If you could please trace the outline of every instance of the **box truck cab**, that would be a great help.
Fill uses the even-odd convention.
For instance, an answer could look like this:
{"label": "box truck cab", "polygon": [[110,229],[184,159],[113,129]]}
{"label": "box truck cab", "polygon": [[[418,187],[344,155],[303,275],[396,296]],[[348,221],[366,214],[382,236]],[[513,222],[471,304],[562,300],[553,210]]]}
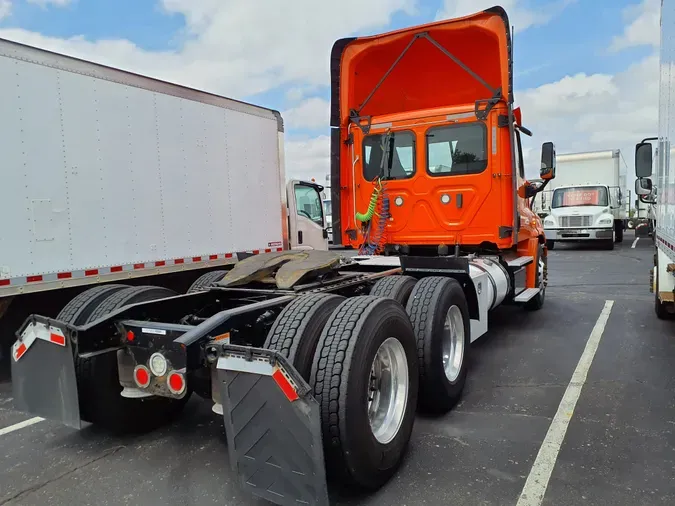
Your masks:
{"label": "box truck cab", "polygon": [[594,241],[608,249],[613,249],[615,242],[622,242],[626,216],[625,195],[625,173],[622,173],[621,155],[619,150],[568,154],[558,156],[558,177],[550,195],[550,206],[544,224],[548,248],[552,249],[556,242],[581,242]]}

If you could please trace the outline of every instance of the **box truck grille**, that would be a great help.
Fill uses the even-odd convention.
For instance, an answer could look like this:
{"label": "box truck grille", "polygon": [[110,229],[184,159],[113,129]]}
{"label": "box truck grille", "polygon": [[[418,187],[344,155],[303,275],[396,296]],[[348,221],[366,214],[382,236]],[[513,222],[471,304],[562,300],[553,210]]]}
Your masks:
{"label": "box truck grille", "polygon": [[592,216],[565,216],[560,218],[560,227],[584,227],[591,226],[592,222]]}

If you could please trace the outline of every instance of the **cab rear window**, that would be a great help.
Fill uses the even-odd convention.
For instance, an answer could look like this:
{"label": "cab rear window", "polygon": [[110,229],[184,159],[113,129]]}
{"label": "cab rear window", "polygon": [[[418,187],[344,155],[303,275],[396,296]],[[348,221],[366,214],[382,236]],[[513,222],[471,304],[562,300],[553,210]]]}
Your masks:
{"label": "cab rear window", "polygon": [[413,133],[408,131],[399,131],[382,134],[374,134],[366,136],[363,141],[363,177],[370,182],[379,177],[385,180],[409,179],[415,174],[415,138]]}
{"label": "cab rear window", "polygon": [[470,123],[430,128],[426,133],[427,165],[427,172],[433,176],[444,176],[480,173],[486,169],[488,163],[487,158],[487,129],[483,123]]}

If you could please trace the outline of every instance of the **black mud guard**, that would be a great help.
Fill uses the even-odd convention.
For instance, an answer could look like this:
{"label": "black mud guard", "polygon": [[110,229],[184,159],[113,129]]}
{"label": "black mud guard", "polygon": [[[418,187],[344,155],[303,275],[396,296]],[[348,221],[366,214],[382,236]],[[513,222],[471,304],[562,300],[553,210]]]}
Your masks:
{"label": "black mud guard", "polygon": [[324,461],[319,405],[310,392],[310,387],[284,357],[273,351],[225,344],[218,348],[217,368],[218,382],[231,464],[240,479],[241,486],[254,495],[283,506],[300,505],[329,506]]}
{"label": "black mud guard", "polygon": [[24,323],[17,334],[19,338],[11,348],[11,370],[14,405],[16,410],[44,418],[57,421],[79,430],[81,426],[73,348],[73,338],[76,334],[71,327],[63,323],[40,316],[31,316]]}

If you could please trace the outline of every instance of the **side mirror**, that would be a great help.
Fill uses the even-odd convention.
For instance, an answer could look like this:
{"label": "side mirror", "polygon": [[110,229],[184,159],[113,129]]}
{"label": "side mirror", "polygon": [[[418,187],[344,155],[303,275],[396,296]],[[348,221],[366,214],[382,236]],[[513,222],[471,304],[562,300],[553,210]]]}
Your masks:
{"label": "side mirror", "polygon": [[546,142],[542,144],[541,159],[540,178],[545,181],[555,179],[556,163],[556,158],[555,147],[552,142]]}
{"label": "side mirror", "polygon": [[636,145],[635,154],[635,173],[638,178],[649,178],[652,174],[652,151],[653,147],[651,143],[647,142],[643,142]]}
{"label": "side mirror", "polygon": [[649,195],[652,193],[653,185],[651,179],[645,178],[635,179],[635,191],[637,195]]}

